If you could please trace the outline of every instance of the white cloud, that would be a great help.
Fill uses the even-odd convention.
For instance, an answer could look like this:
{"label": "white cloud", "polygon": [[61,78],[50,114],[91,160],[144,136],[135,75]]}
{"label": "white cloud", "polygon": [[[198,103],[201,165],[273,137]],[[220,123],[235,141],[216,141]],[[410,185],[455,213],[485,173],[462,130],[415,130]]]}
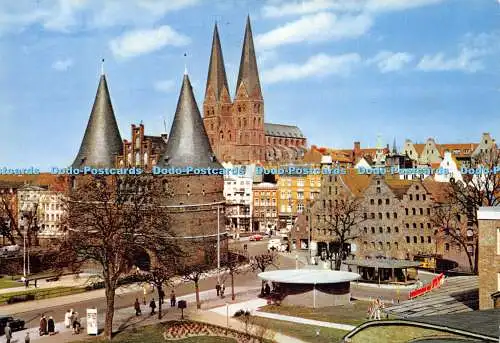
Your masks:
{"label": "white cloud", "polygon": [[344,76],[348,75],[351,71],[361,60],[360,56],[354,52],[350,54],[338,55],[334,56],[323,54],[319,54],[311,57],[303,64],[281,64],[269,69],[262,71],[262,78],[268,83],[274,83],[286,81],[291,81],[316,76],[324,76],[334,74]]}
{"label": "white cloud", "polygon": [[155,82],[154,86],[155,90],[160,91],[158,92],[168,93],[173,91],[175,86],[175,84],[174,80],[168,79],[170,80],[163,80]]}
{"label": "white cloud", "polygon": [[485,54],[479,50],[473,49],[463,48],[458,56],[454,57],[448,57],[442,52],[432,55],[424,55],[417,66],[418,69],[424,71],[460,71],[472,73],[485,69],[480,58]]}
{"label": "white cloud", "polygon": [[22,30],[32,25],[40,25],[49,30],[67,32],[76,29],[83,29],[129,25],[151,25],[164,17],[166,13],[192,6],[200,2],[200,0],[127,0],[126,7],[123,0],[68,0],[36,1],[22,1],[0,1],[0,32]]}
{"label": "white cloud", "polygon": [[259,65],[263,65],[277,60],[278,58],[278,54],[276,50],[260,50],[257,57]]}
{"label": "white cloud", "polygon": [[183,46],[190,43],[189,37],[177,32],[167,25],[163,25],[155,29],[145,30],[135,30],[124,33],[123,35],[112,40],[109,44],[109,46],[114,56],[120,58],[128,58],[156,51],[168,45],[177,46]]}
{"label": "white cloud", "polygon": [[400,70],[413,60],[413,56],[411,54],[404,52],[399,52],[381,51],[376,55],[372,58],[367,61],[368,64],[376,64],[380,71],[380,72],[385,73],[392,72]]}
{"label": "white cloud", "polygon": [[380,12],[399,11],[436,4],[445,0],[301,0],[299,1],[285,1],[277,3],[273,2],[263,6],[261,13],[265,17],[281,17],[285,16],[310,14],[327,10],[339,12]]}
{"label": "white cloud", "polygon": [[67,59],[59,60],[55,61],[52,65],[52,68],[58,71],[65,71],[71,67],[74,63],[72,59],[68,58]]}
{"label": "white cloud", "polygon": [[351,15],[338,16],[334,14],[325,12],[302,17],[295,21],[286,24],[256,37],[256,45],[261,49],[266,49],[289,44],[305,42],[323,41],[331,39],[338,39],[361,36],[369,30],[372,24],[371,18],[364,15],[351,16]]}

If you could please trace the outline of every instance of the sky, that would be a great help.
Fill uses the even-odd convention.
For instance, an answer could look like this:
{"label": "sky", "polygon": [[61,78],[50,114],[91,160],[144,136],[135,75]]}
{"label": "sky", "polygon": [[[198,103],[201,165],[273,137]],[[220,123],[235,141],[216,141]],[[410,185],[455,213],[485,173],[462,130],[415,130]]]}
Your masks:
{"label": "sky", "polygon": [[170,129],[185,67],[189,72],[199,106],[203,101],[214,22],[218,22],[229,85],[234,96],[246,16],[250,14],[264,98],[266,122],[297,125],[308,139],[308,143],[333,148],[351,148],[354,141],[361,141],[361,146],[375,146],[378,135],[383,143],[392,144],[394,138],[400,148],[406,138],[419,143],[432,136],[439,143],[478,142],[483,132],[490,132],[494,138],[500,139],[500,2],[496,0],[129,0],[17,0],[0,2],[0,167],[65,167],[72,163],[80,146],[95,96],[103,58],[115,113],[123,139],[130,139],[130,124],[144,122],[146,134],[157,135]]}

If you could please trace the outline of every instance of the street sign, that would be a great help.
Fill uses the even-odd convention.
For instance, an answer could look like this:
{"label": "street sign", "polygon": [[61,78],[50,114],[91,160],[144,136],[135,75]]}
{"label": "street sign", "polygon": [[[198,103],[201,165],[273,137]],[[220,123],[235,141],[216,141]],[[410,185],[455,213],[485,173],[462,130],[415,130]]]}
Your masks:
{"label": "street sign", "polygon": [[98,335],[98,330],[97,313],[97,309],[87,309],[87,321],[86,319],[87,325],[87,334],[90,335]]}

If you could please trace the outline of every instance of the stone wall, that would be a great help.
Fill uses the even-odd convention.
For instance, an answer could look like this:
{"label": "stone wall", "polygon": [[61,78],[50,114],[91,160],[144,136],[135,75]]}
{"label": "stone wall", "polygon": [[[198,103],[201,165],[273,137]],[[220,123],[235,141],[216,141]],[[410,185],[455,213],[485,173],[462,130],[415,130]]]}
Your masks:
{"label": "stone wall", "polygon": [[500,220],[480,220],[479,225],[479,260],[478,264],[479,282],[479,304],[480,310],[489,309],[494,307],[493,301],[491,297],[492,294],[500,290],[500,255],[497,254],[497,228],[500,227]]}

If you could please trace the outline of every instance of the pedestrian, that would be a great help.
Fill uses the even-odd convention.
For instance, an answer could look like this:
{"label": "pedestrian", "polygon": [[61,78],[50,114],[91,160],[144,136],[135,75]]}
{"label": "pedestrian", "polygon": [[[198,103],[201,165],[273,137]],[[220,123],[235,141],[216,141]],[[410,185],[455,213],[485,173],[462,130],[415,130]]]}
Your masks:
{"label": "pedestrian", "polygon": [[26,332],[25,341],[25,343],[30,343],[30,336],[29,332]]}
{"label": "pedestrian", "polygon": [[171,307],[175,307],[176,305],[176,296],[174,291],[173,289],[171,290],[170,299]]}
{"label": "pedestrian", "polygon": [[135,310],[136,312],[136,316],[140,316],[141,314],[141,309],[140,304],[138,298],[136,298],[134,305]]}
{"label": "pedestrian", "polygon": [[220,296],[220,293],[221,287],[219,283],[219,282],[218,280],[216,286],[217,296]]}
{"label": "pedestrian", "polygon": [[375,314],[375,318],[376,320],[380,320],[381,310],[382,305],[381,300],[377,298],[376,301]]}
{"label": "pedestrian", "polygon": [[34,287],[37,288],[37,279],[35,279],[34,282]]}
{"label": "pedestrian", "polygon": [[4,327],[4,332],[6,339],[6,343],[11,343],[12,335],[12,329],[10,327],[10,323],[7,323],[5,329]]}
{"label": "pedestrian", "polygon": [[220,291],[220,295],[222,299],[224,297],[225,287],[224,283],[222,283]]}
{"label": "pedestrian", "polygon": [[80,332],[80,326],[81,326],[78,314],[78,312],[73,312],[72,316],[72,320],[73,334],[79,334]]}
{"label": "pedestrian", "polygon": [[269,296],[271,292],[271,291],[270,287],[268,283],[266,283],[265,288],[265,292],[266,296]]}
{"label": "pedestrian", "polygon": [[151,301],[149,307],[150,305],[151,311],[151,315],[154,315],[155,313],[156,304],[154,298]]}
{"label": "pedestrian", "polygon": [[371,321],[375,314],[375,301],[373,300],[371,300],[367,311],[368,315],[368,319]]}
{"label": "pedestrian", "polygon": [[40,336],[48,334],[47,333],[47,321],[44,314],[42,314],[40,321],[40,325],[39,330]]}
{"label": "pedestrian", "polygon": [[66,328],[70,328],[71,326],[72,321],[71,316],[71,310],[67,310],[66,314],[65,312],[64,320],[64,324]]}
{"label": "pedestrian", "polygon": [[50,316],[48,320],[47,325],[49,335],[54,335],[55,333],[55,324],[54,320],[52,316]]}
{"label": "pedestrian", "polygon": [[143,304],[146,305],[146,296],[147,292],[145,284],[143,287]]}
{"label": "pedestrian", "polygon": [[159,292],[159,302],[162,306],[164,303],[165,291],[164,293],[163,289],[160,289]]}

